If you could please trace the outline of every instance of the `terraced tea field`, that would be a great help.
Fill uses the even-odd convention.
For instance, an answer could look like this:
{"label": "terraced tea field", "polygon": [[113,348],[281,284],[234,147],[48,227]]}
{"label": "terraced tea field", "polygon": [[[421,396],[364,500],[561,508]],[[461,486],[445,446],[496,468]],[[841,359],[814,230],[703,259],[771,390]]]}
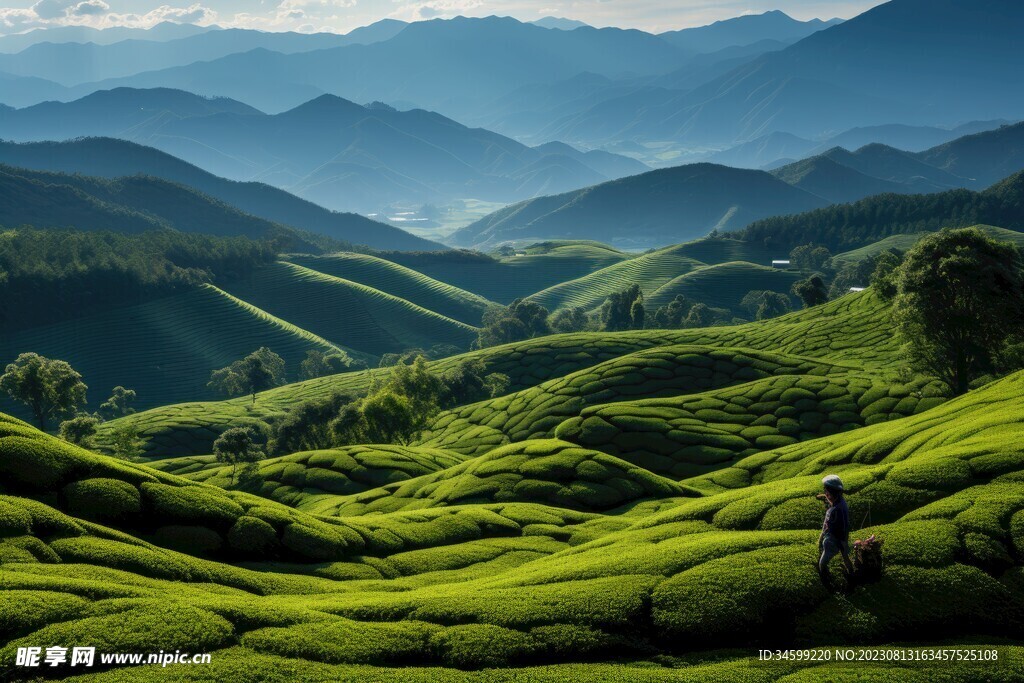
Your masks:
{"label": "terraced tea field", "polygon": [[[161,467],[186,477],[108,458],[57,441],[16,420],[0,417],[0,541],[3,675],[14,674],[14,649],[42,642],[124,651],[174,648],[213,653],[212,663],[202,667],[111,669],[82,678],[91,681],[234,679],[258,668],[267,680],[525,681],[838,680],[869,675],[872,680],[1014,680],[1024,673],[1024,593],[1020,585],[1024,501],[1024,412],[1024,373],[1018,373],[953,400],[914,406],[904,418],[871,409],[892,398],[852,379],[850,366],[816,360],[774,367],[752,356],[763,376],[716,390],[717,407],[689,407],[716,412],[723,427],[759,411],[744,399],[795,406],[802,400],[862,406],[865,425],[791,443],[747,442],[754,452],[694,478],[659,473],[615,455],[554,439],[529,439],[467,458],[421,447],[356,447],[277,458],[260,466],[255,493],[213,486],[224,474],[202,458],[164,462]],[[883,579],[837,594],[823,589],[813,565],[822,507],[813,497],[824,472],[839,472],[847,485],[856,539],[875,533],[886,541]],[[998,662],[877,661],[857,666],[830,661],[758,663],[746,654],[756,648],[882,645],[894,642],[910,648],[936,644],[996,650]],[[592,407],[595,413],[674,400],[666,397]],[[713,367],[728,350],[704,351]],[[691,421],[716,424],[714,416],[692,413]]]}

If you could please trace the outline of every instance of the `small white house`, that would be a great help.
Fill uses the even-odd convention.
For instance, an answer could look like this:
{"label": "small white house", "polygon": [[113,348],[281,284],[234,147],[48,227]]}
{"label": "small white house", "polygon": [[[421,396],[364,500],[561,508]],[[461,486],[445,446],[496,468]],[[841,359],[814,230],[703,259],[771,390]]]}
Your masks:
{"label": "small white house", "polygon": [[863,287],[850,287],[849,291],[854,293],[859,292],[863,292],[867,288]]}
{"label": "small white house", "polygon": [[783,269],[789,269],[791,266],[791,260],[772,260],[772,268]]}

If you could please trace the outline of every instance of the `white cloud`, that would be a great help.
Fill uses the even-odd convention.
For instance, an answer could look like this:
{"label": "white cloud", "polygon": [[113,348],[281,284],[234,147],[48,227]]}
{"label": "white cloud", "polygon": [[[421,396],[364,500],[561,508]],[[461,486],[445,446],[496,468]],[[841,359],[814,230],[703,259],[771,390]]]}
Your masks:
{"label": "white cloud", "polygon": [[102,0],[85,0],[70,8],[67,12],[71,15],[84,16],[93,16],[105,14],[110,11],[110,6]]}
{"label": "white cloud", "polygon": [[404,5],[391,13],[389,17],[410,21],[426,20],[441,17],[450,17],[470,12],[484,6],[482,0],[425,0]]}

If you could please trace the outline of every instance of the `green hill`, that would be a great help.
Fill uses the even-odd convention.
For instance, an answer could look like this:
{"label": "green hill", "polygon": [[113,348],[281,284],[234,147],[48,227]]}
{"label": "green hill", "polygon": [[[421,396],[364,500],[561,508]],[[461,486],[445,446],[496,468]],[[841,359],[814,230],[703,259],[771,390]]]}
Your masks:
{"label": "green hill", "polygon": [[82,230],[111,230],[119,232],[136,233],[163,228],[216,235],[274,239],[287,248],[296,250],[319,251],[321,247],[335,242],[244,213],[238,209],[188,187],[152,177],[136,176],[107,180],[85,176],[43,172],[0,166],[0,225],[14,227],[28,225],[40,228],[74,228]]}
{"label": "green hill", "polygon": [[934,231],[945,227],[958,228],[980,224],[997,225],[1011,230],[1024,231],[1024,224],[1019,209],[1024,183],[1024,171],[1020,171],[980,192],[960,189],[926,195],[903,195],[885,194],[869,197],[850,204],[836,205],[796,215],[768,218],[756,221],[731,236],[748,242],[766,244],[783,253],[796,246],[813,242],[824,245],[836,253],[861,247],[896,234]]}
{"label": "green hill", "polygon": [[[837,254],[832,257],[832,262],[837,269],[850,264],[855,263],[889,249],[895,249],[901,251],[906,251],[928,233],[908,233],[891,236],[860,248]],[[978,225],[973,227],[977,227],[996,240],[1015,243],[1020,247],[1024,248],[1024,232],[1014,231],[992,226]]]}
{"label": "green hill", "polygon": [[[356,214],[334,212],[264,183],[231,181],[217,176],[159,150],[124,140],[109,138],[78,138],[57,142],[51,141],[24,143],[0,142],[0,163],[18,167],[58,173],[77,174],[113,179],[142,175],[184,185],[259,218],[320,234],[345,243],[364,245],[378,249],[432,249],[440,246],[391,226]],[[139,108],[125,107],[128,113]]]}
{"label": "green hill", "polygon": [[298,255],[286,257],[290,262],[328,275],[359,283],[405,300],[424,308],[469,325],[479,325],[483,313],[490,304],[485,298],[439,281],[393,262],[374,256],[351,253],[340,253],[327,256],[314,256]]}
{"label": "green hill", "polygon": [[[511,392],[520,391],[635,352],[673,345],[693,345],[758,349],[775,354],[811,357],[833,362],[832,356],[838,354],[844,364],[856,364],[860,369],[870,371],[894,370],[901,360],[885,304],[870,292],[847,296],[824,305],[784,316],[766,323],[754,323],[729,327],[611,333],[584,333],[551,336],[473,352],[435,362],[431,366],[440,372],[470,358],[483,361],[486,371],[509,375]],[[263,392],[255,406],[247,399],[167,406],[124,418],[138,428],[147,442],[146,448],[148,457],[175,457],[210,453],[216,435],[238,420],[257,418],[273,422],[300,401],[326,397],[335,392],[355,393],[365,390],[382,370],[315,379]],[[101,426],[101,437],[117,425],[118,421]]]}
{"label": "green hill", "polygon": [[321,499],[347,495],[436,472],[459,464],[463,458],[453,453],[435,449],[383,445],[379,446],[356,446],[331,450],[300,453],[261,461],[255,477],[247,477],[235,482],[231,478],[231,467],[220,464],[211,455],[156,461],[152,466],[163,471],[221,487],[245,490],[299,509],[306,509]]}
{"label": "green hill", "polygon": [[[762,646],[803,648],[899,644],[901,653],[934,644],[998,650],[998,664],[986,664],[984,678],[1010,681],[1024,673],[1024,652],[1012,645],[1024,635],[1019,519],[1024,515],[1023,454],[1011,445],[1024,438],[1024,372],[917,415],[761,452],[722,470],[676,484],[616,458],[550,440],[511,446],[389,488],[397,497],[355,493],[342,518],[311,515],[250,494],[227,491],[77,449],[0,416],[0,560],[4,568],[1,667],[10,676],[15,648],[42,642],[130,651],[157,648],[213,653],[211,664],[201,667],[116,669],[89,674],[90,681],[235,679],[244,672],[267,672],[267,681],[381,679],[404,681],[721,680],[840,680],[868,674],[876,681],[977,680],[978,663],[879,660],[866,665],[785,660],[768,665],[744,653]],[[824,471],[839,471],[847,484],[855,539],[875,533],[886,542],[883,578],[838,596],[822,588],[812,564],[823,507],[813,499]],[[633,504],[613,509],[612,491]]]}
{"label": "green hill", "polygon": [[356,282],[315,271],[293,263],[279,262],[257,270],[248,278],[236,280],[227,287],[232,294],[334,343],[374,356],[442,343],[467,349],[478,333],[475,328],[421,307],[406,300]]}
{"label": "green hill", "polygon": [[638,284],[645,293],[653,292],[664,283],[703,264],[683,254],[685,245],[679,245],[648,253],[611,265],[579,278],[565,281],[531,295],[530,299],[553,311],[559,308],[582,306],[589,309],[597,307],[611,294],[627,288],[633,284]]}
{"label": "green hill", "polygon": [[625,253],[588,242],[563,241],[539,244],[527,250],[524,255],[499,259],[463,252],[423,253],[389,253],[382,255],[387,259],[440,281],[477,294],[489,300],[507,305],[517,298],[523,298],[557,284],[583,276],[629,258]]}
{"label": "green hill", "polygon": [[804,276],[798,272],[778,269],[744,262],[732,262],[699,268],[679,276],[659,287],[646,298],[645,305],[652,310],[669,303],[677,296],[682,295],[693,301],[703,303],[711,307],[724,308],[739,316],[749,316],[749,312],[741,310],[740,303],[744,296],[752,290],[768,290],[786,294],[794,305],[799,301],[789,293],[792,285]]}
{"label": "green hill", "polygon": [[500,210],[452,234],[449,239],[453,245],[478,247],[493,245],[509,240],[590,238],[633,248],[650,248],[701,237],[716,229],[737,229],[761,218],[796,213],[824,206],[825,200],[785,183],[762,171],[746,170],[703,163],[658,170],[559,195],[528,200]]}
{"label": "green hill", "polygon": [[[66,360],[83,375],[89,387],[89,407],[94,410],[116,385],[134,388],[139,392],[137,406],[143,409],[178,401],[215,396],[206,386],[212,370],[226,366],[264,345],[284,358],[289,378],[297,378],[299,364],[309,350],[331,351],[338,348],[325,340],[235,298],[211,285],[202,285],[186,293],[160,298],[144,304],[97,313],[84,318],[0,334],[0,363],[10,363],[20,353],[32,351],[48,357]],[[3,398],[3,410],[23,416],[23,409]]]}

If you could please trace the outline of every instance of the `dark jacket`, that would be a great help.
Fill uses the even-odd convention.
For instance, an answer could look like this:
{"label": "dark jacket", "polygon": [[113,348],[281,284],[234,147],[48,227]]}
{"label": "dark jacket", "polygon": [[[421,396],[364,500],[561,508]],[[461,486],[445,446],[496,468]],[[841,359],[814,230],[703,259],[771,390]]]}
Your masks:
{"label": "dark jacket", "polygon": [[841,543],[847,543],[850,529],[848,506],[845,497],[841,497],[835,504],[829,506],[826,512],[823,527],[823,531],[837,541]]}

